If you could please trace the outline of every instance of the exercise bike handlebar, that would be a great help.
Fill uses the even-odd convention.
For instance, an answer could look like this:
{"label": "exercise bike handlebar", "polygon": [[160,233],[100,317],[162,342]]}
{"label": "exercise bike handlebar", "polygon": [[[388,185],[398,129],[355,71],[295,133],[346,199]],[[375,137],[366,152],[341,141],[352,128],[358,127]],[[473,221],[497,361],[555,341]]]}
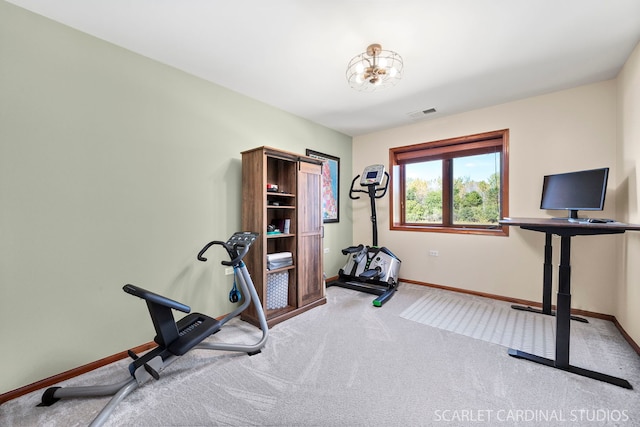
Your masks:
{"label": "exercise bike handlebar", "polygon": [[228,266],[233,266],[238,264],[242,260],[249,250],[250,244],[236,243],[232,245],[226,242],[220,241],[213,241],[205,245],[203,249],[198,253],[197,258],[200,261],[208,261],[203,255],[211,246],[215,245],[219,245],[224,247],[229,255],[231,259],[230,261],[221,261],[221,264]]}
{"label": "exercise bike handlebar", "polygon": [[[388,188],[389,179],[389,175],[385,170],[384,174],[386,179],[384,181],[384,185],[380,187],[376,187],[373,183],[365,186],[368,187],[368,190],[354,189],[354,185],[360,176],[359,174],[352,180],[349,197],[354,200],[361,198],[358,196],[353,196],[353,193],[359,192],[363,193],[367,193],[371,195],[377,199],[381,198],[385,196]],[[381,195],[377,193],[382,192]]]}

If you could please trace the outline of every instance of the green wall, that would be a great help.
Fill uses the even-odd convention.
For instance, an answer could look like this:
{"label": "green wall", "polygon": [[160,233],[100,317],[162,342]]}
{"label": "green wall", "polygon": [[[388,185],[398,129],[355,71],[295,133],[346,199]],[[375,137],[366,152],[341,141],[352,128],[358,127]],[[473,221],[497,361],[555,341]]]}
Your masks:
{"label": "green wall", "polygon": [[352,226],[348,189],[351,167],[351,138],[31,13],[0,0],[0,335],[3,345],[0,367],[0,394],[152,340],[153,331],[144,303],[120,290],[125,283],[133,283],[187,303],[195,310],[218,316],[233,308],[226,298],[232,282],[219,263],[222,253],[210,253],[207,264],[195,261],[198,250],[209,241],[228,237],[241,224],[241,151],[264,145],[304,154],[306,148],[341,157],[341,222],[325,225],[325,246],[331,249],[324,259],[327,276],[335,275],[344,260],[338,249],[351,244]]}

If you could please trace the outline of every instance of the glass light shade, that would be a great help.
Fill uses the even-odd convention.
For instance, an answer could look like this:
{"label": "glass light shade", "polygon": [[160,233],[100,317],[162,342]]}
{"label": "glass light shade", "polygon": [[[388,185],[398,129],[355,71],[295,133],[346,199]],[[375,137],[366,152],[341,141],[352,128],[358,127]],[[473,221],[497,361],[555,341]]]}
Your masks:
{"label": "glass light shade", "polygon": [[372,44],[367,49],[367,51],[353,57],[349,63],[346,72],[346,78],[352,88],[359,91],[373,91],[382,89],[388,87],[395,86],[402,76],[403,64],[401,56],[395,52],[382,49],[379,44]]}

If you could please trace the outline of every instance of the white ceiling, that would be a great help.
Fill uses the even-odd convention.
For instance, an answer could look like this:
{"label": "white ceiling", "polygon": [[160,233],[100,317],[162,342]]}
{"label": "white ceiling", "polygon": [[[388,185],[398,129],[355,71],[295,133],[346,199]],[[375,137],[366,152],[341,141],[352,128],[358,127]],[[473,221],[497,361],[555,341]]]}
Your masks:
{"label": "white ceiling", "polygon": [[[354,136],[414,122],[409,114],[435,107],[437,112],[421,118],[439,117],[615,77],[640,39],[640,0],[316,0],[107,0],[9,0],[9,2],[125,48],[346,134]],[[345,71],[349,60],[374,42],[399,53],[404,59],[404,77],[395,87],[372,93],[355,92],[346,82]]]}

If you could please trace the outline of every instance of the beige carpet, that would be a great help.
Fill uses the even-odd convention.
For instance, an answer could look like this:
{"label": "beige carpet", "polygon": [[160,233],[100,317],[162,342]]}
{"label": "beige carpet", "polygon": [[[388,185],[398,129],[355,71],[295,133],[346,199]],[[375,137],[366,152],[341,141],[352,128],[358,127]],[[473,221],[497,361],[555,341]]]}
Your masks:
{"label": "beige carpet", "polygon": [[[168,368],[160,379],[143,385],[116,408],[106,426],[527,426],[640,426],[640,359],[611,323],[594,319],[588,324],[572,323],[572,364],[626,378],[637,389],[629,390],[508,356],[506,347],[401,317],[415,304],[453,295],[472,307],[484,299],[403,283],[394,297],[381,308],[372,307],[372,295],[335,287],[327,289],[328,303],[275,326],[262,353],[254,356],[199,350],[190,352]],[[63,400],[48,408],[37,407],[42,392],[36,392],[0,405],[0,426],[86,426],[109,399],[103,398]],[[122,361],[60,384],[112,383],[127,377],[126,362]],[[218,341],[254,340],[260,331],[245,322],[235,319],[210,339]],[[504,302],[488,301],[490,305],[509,306]]]}

